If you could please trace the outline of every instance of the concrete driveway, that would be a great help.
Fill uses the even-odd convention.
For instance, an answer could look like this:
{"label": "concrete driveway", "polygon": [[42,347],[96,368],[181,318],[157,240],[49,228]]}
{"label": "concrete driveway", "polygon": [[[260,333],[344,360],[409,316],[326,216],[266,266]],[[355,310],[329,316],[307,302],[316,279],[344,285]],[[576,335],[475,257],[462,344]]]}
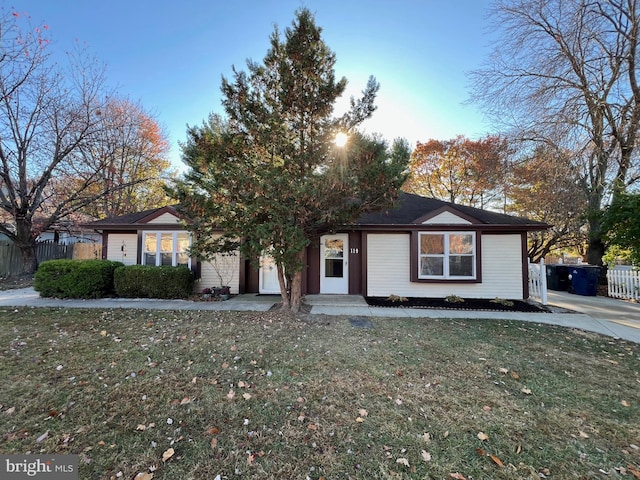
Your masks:
{"label": "concrete driveway", "polygon": [[629,327],[640,329],[640,303],[634,303],[614,298],[598,296],[583,296],[561,291],[556,291],[548,290],[548,304],[560,307],[586,314],[596,319],[612,322]]}

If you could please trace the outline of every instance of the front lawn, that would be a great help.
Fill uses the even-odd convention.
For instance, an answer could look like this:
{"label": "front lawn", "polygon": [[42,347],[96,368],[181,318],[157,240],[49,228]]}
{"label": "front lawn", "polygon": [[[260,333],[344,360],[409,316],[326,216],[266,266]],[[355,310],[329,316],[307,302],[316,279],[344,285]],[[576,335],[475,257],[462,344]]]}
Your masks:
{"label": "front lawn", "polygon": [[80,479],[366,479],[535,479],[640,478],[640,345],[556,327],[488,320],[371,319],[374,329],[355,328],[347,317],[312,316],[294,320],[277,312],[260,313],[6,308],[0,312],[0,453],[72,453],[80,455]]}

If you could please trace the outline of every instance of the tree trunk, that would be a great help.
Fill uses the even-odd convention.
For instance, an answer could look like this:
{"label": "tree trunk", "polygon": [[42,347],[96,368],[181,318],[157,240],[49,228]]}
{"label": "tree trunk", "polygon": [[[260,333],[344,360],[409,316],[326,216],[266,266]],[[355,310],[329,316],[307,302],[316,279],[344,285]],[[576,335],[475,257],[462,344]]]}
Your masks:
{"label": "tree trunk", "polygon": [[280,289],[282,301],[281,310],[288,310],[290,307],[290,301],[285,278],[284,270],[283,265],[277,264],[276,269],[277,267],[278,278]]}
{"label": "tree trunk", "polygon": [[591,237],[588,242],[587,249],[587,263],[594,265],[603,265],[602,257],[604,256],[606,248],[599,235],[596,237]]}
{"label": "tree trunk", "polygon": [[37,243],[33,231],[33,227],[30,216],[27,215],[21,212],[22,213],[16,216],[16,234],[14,238],[14,243],[20,250],[23,261],[22,275],[34,274],[38,267],[37,259]]}
{"label": "tree trunk", "polygon": [[292,280],[290,296],[291,300],[290,308],[293,313],[299,313],[301,306],[301,300],[302,296],[301,292],[302,288],[302,271],[297,271],[293,276]]}

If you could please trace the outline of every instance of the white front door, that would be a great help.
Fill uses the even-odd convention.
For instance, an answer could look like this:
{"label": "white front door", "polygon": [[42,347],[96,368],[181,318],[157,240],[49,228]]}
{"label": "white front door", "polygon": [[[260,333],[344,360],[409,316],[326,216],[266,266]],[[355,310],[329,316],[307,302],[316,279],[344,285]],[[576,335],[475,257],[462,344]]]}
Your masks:
{"label": "white front door", "polygon": [[320,240],[320,294],[348,294],[349,290],[348,277],[348,234],[323,235]]}
{"label": "white front door", "polygon": [[259,281],[259,293],[264,294],[280,294],[280,289],[276,265],[274,260],[271,256],[265,255],[260,258]]}

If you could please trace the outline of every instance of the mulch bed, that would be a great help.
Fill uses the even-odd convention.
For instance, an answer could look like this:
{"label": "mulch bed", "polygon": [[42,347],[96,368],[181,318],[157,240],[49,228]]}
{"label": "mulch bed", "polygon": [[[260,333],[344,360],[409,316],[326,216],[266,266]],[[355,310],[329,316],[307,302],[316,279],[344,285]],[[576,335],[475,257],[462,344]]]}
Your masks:
{"label": "mulch bed", "polygon": [[370,306],[383,307],[423,308],[428,309],[444,309],[457,310],[490,311],[537,313],[548,313],[551,311],[543,306],[519,300],[508,300],[514,305],[507,305],[486,299],[481,299],[465,298],[463,302],[456,303],[448,302],[443,298],[426,298],[408,297],[406,301],[393,301],[383,297],[365,297],[365,299]]}

